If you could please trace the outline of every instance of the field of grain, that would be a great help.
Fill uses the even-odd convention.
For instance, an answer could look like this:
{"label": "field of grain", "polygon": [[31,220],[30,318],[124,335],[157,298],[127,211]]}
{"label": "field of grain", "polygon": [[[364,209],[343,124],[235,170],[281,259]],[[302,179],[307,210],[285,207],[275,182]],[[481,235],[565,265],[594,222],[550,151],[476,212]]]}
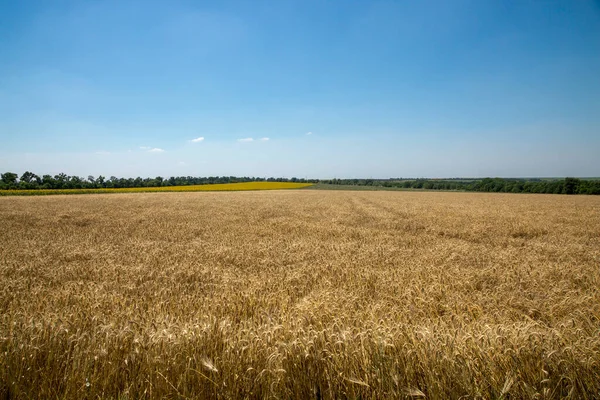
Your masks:
{"label": "field of grain", "polygon": [[517,399],[600,398],[600,197],[580,196],[405,192],[274,191],[270,192],[155,193],[0,198],[0,394],[7,398],[79,399],[88,398],[280,398],[284,399],[339,398]]}
{"label": "field of grain", "polygon": [[251,182],[231,183],[198,185],[176,186],[135,187],[125,188],[92,188],[70,189],[40,189],[24,190],[18,189],[12,190],[0,190],[0,196],[28,196],[51,195],[94,194],[121,193],[173,192],[223,191],[242,191],[265,190],[299,189],[308,187],[313,185],[309,183],[281,182],[256,181]]}

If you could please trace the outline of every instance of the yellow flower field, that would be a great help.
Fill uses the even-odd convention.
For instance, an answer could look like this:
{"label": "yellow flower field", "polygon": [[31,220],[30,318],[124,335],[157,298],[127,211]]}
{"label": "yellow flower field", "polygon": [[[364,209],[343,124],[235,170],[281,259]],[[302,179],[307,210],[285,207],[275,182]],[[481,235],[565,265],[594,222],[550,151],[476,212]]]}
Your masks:
{"label": "yellow flower field", "polygon": [[23,195],[44,195],[67,194],[87,194],[110,193],[126,193],[149,192],[185,192],[208,191],[236,191],[269,190],[296,189],[304,188],[313,185],[309,183],[275,182],[264,182],[252,182],[202,185],[176,186],[148,187],[122,188],[75,189],[51,189],[29,190],[8,190],[0,191],[0,196]]}

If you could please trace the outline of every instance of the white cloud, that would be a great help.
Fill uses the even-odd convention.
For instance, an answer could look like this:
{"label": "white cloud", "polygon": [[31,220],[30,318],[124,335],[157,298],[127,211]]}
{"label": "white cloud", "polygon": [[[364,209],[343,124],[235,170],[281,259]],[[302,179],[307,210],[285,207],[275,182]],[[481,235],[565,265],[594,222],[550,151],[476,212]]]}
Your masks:
{"label": "white cloud", "polygon": [[160,148],[154,148],[147,146],[139,146],[140,149],[150,153],[160,153],[165,152],[165,150]]}
{"label": "white cloud", "polygon": [[238,142],[251,142],[255,140],[252,138],[241,138],[243,139],[238,139]]}
{"label": "white cloud", "polygon": [[204,137],[200,137],[190,140],[192,143],[196,143],[204,141]]}
{"label": "white cloud", "polygon": [[185,163],[184,161],[180,161],[176,164],[181,166],[186,164]]}
{"label": "white cloud", "polygon": [[307,132],[306,135],[312,135],[312,132]]}
{"label": "white cloud", "polygon": [[259,140],[261,141],[267,141],[271,140],[267,137],[264,137]]}
{"label": "white cloud", "polygon": [[96,151],[95,154],[102,155],[110,155],[111,153],[107,151]]}

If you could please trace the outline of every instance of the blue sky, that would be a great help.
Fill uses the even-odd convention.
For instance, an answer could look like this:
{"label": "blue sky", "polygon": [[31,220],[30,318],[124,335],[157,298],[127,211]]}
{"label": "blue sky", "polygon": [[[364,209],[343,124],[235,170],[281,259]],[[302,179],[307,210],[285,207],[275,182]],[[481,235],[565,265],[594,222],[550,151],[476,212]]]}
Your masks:
{"label": "blue sky", "polygon": [[210,2],[188,1],[0,1],[0,171],[130,176],[215,175],[311,177],[316,178],[347,177],[600,176],[600,3],[592,1],[236,1]]}

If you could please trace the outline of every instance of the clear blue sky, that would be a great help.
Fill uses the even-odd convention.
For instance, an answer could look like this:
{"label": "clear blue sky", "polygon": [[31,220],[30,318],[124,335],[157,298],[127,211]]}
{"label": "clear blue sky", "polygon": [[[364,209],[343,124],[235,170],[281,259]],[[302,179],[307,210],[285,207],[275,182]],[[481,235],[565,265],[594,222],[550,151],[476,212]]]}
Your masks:
{"label": "clear blue sky", "polygon": [[600,176],[600,2],[579,0],[553,1],[232,1],[0,1],[0,171],[117,176],[215,175],[328,177]]}

